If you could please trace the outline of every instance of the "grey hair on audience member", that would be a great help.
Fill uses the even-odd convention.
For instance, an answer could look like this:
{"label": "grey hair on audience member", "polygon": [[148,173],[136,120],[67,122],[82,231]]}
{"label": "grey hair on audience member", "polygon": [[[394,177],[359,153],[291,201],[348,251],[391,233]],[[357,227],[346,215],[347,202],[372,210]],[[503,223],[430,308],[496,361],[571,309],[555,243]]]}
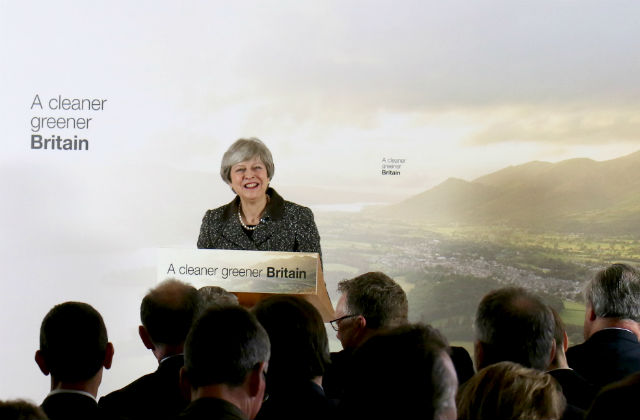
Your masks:
{"label": "grey hair on audience member", "polygon": [[203,308],[203,310],[211,307],[230,306],[228,305],[234,306],[239,304],[238,297],[234,294],[218,286],[203,286],[198,290]]}
{"label": "grey hair on audience member", "polygon": [[585,288],[585,300],[593,309],[596,316],[600,318],[612,318],[627,319],[640,322],[640,272],[636,269],[626,264],[616,263],[598,272],[594,278],[588,282]]}
{"label": "grey hair on audience member", "polygon": [[340,281],[338,285],[338,291],[346,296],[346,305],[350,314],[363,316],[367,322],[367,327],[374,329],[394,327],[408,323],[408,302],[406,294],[399,284],[382,272],[369,272],[351,279]]}
{"label": "grey hair on audience member", "polygon": [[270,357],[270,342],[267,333],[257,320],[255,316],[240,306],[227,306],[208,309],[195,323],[188,335],[185,345],[185,358],[184,369],[190,383],[193,388],[214,384],[226,384],[232,386],[238,386],[242,384],[251,370],[257,368],[260,363],[268,362]]}

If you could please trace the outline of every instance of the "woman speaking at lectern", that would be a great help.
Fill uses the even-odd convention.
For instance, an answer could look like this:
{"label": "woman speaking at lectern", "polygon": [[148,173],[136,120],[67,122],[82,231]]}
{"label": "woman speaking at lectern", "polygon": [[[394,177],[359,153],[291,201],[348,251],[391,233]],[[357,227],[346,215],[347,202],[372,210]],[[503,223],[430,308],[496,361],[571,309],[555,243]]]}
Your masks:
{"label": "woman speaking at lectern", "polygon": [[268,148],[258,138],[237,139],[223,155],[220,172],[222,178],[236,194],[235,199],[226,205],[207,211],[203,219],[197,244],[198,248],[301,252],[314,252],[321,253],[320,239],[311,209],[285,200],[269,185],[274,173],[274,166],[272,156]]}

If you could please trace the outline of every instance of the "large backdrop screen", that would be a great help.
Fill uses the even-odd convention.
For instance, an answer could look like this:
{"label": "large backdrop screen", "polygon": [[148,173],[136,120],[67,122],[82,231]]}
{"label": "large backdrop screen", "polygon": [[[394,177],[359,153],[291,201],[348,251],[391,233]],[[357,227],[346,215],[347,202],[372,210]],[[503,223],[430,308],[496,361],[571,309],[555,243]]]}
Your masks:
{"label": "large backdrop screen", "polygon": [[222,154],[236,138],[258,136],[272,149],[276,167],[272,185],[285,198],[313,209],[323,248],[325,279],[335,304],[337,281],[368,271],[383,271],[397,280],[409,295],[411,320],[433,323],[453,342],[470,346],[474,311],[480,297],[490,289],[511,283],[539,291],[562,312],[574,342],[579,341],[582,321],[580,286],[597,268],[614,261],[637,263],[640,253],[640,117],[640,31],[638,2],[388,1],[188,1],[48,1],[14,2],[0,0],[1,147],[0,158],[0,264],[2,268],[0,372],[0,398],[25,397],[41,402],[50,386],[33,361],[41,319],[53,305],[70,300],[88,301],[102,313],[116,350],[113,368],[105,373],[100,394],[105,394],[156,368],[154,359],[137,337],[139,302],[156,280],[155,261],[157,248],[195,248],[203,212],[229,202],[234,195],[218,174]]}

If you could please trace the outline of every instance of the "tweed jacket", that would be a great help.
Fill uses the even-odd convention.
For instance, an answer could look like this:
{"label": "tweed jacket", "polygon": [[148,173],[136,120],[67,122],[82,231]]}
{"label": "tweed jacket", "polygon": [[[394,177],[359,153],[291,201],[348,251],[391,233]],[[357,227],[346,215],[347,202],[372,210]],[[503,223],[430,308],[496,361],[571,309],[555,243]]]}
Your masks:
{"label": "tweed jacket", "polygon": [[197,244],[198,248],[297,252],[316,252],[321,254],[320,237],[314,219],[312,211],[308,208],[285,200],[273,189],[269,188],[266,193],[271,197],[260,222],[251,240],[242,227],[238,218],[239,196],[228,204],[218,208],[207,211],[203,219]]}

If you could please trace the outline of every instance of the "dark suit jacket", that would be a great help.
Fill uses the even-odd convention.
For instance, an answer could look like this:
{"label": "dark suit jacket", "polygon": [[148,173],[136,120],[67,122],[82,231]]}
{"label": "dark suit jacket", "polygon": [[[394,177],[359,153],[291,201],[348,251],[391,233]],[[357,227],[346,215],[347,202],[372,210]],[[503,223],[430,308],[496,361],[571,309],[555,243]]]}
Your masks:
{"label": "dark suit jacket", "polygon": [[187,407],[177,418],[181,420],[246,420],[244,413],[236,406],[224,400],[215,398],[200,398],[190,403]]}
{"label": "dark suit jacket", "polygon": [[270,198],[260,223],[250,239],[241,225],[238,216],[239,196],[227,205],[207,211],[203,219],[197,244],[197,248],[299,252],[314,252],[321,253],[319,234],[310,209],[285,200],[271,188],[266,191]]}
{"label": "dark suit jacket", "polygon": [[100,407],[111,416],[123,419],[142,419],[168,417],[174,417],[187,406],[189,401],[183,398],[179,386],[179,372],[184,363],[184,357],[180,354],[163,360],[156,371],[140,378],[123,388],[102,397],[99,402]]}
{"label": "dark suit jacket", "polygon": [[570,404],[583,410],[588,410],[592,403],[598,390],[598,388],[589,383],[572,369],[555,369],[548,372],[561,385],[563,392],[568,404]]}
{"label": "dark suit jacket", "polygon": [[604,329],[595,333],[583,343],[569,348],[566,354],[569,366],[588,381],[598,387],[602,387],[610,383],[618,381],[635,372],[640,371],[640,344],[634,334],[628,330],[616,329]]}
{"label": "dark suit jacket", "polygon": [[95,419],[97,420],[105,418],[102,414],[95,399],[85,395],[73,392],[61,392],[47,396],[41,406],[43,410],[50,420],[80,420]]}
{"label": "dark suit jacket", "polygon": [[603,389],[596,398],[586,417],[587,420],[631,419],[636,419],[639,417],[638,398],[640,395],[640,373],[636,373],[621,381],[611,384]]}
{"label": "dark suit jacket", "polygon": [[268,400],[264,402],[255,420],[298,420],[302,419],[311,420],[319,420],[330,419],[335,416],[335,408],[326,397],[322,387],[309,380],[307,381],[285,384],[269,389],[269,396]]}
{"label": "dark suit jacket", "polygon": [[451,350],[450,357],[455,368],[458,380],[459,386],[465,382],[472,377],[475,373],[473,362],[467,350],[463,347],[451,346],[450,349]]}
{"label": "dark suit jacket", "polygon": [[346,381],[349,375],[348,371],[351,361],[353,351],[349,349],[345,349],[339,352],[333,352],[330,354],[331,360],[331,364],[327,367],[323,376],[322,386],[328,399],[337,400],[342,398]]}
{"label": "dark suit jacket", "polygon": [[[327,397],[332,400],[340,400],[343,396],[346,383],[349,376],[349,370],[353,354],[353,350],[343,350],[339,352],[333,352],[330,354],[331,358],[331,363],[327,368],[324,374],[322,386]],[[472,360],[467,350],[462,347],[451,346],[451,359],[457,374],[458,380],[460,385],[472,377],[475,373]]]}

